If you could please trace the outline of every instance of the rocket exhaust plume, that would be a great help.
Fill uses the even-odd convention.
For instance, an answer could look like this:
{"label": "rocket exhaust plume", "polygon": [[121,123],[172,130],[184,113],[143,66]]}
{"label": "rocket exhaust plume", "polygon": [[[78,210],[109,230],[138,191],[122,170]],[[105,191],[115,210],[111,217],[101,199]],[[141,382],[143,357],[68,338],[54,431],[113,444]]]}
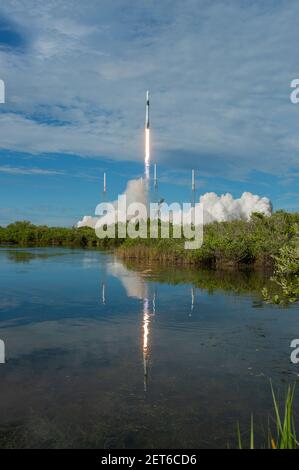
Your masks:
{"label": "rocket exhaust plume", "polygon": [[149,181],[150,171],[150,132],[149,111],[149,91],[147,91],[146,94],[146,107],[145,128],[145,177],[147,182]]}

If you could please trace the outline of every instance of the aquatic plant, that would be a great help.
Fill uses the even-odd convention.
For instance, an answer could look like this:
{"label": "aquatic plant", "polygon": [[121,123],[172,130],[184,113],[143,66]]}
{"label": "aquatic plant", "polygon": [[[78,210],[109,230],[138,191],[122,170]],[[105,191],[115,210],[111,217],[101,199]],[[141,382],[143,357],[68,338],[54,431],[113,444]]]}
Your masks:
{"label": "aquatic plant", "polygon": [[[291,386],[288,386],[286,396],[284,402],[283,407],[280,407],[271,382],[271,390],[274,409],[274,416],[273,421],[275,429],[273,434],[270,422],[268,424],[268,437],[266,445],[263,447],[270,449],[299,449],[299,443],[296,436],[296,428],[293,408],[295,385]],[[253,415],[251,415],[249,445],[247,446],[251,449],[255,449],[255,436]],[[237,425],[237,435],[238,449],[247,448],[242,439],[239,423]]]}

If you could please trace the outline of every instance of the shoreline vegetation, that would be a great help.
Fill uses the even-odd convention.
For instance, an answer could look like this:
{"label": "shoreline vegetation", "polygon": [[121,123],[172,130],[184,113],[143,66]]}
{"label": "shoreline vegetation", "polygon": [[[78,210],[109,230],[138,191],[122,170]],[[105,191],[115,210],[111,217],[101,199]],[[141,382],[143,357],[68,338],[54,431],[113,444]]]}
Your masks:
{"label": "shoreline vegetation", "polygon": [[[274,416],[271,420],[268,420],[268,424],[266,428],[267,434],[266,444],[263,445],[263,449],[299,449],[299,443],[296,434],[296,426],[294,408],[294,404],[295,384],[291,386],[289,385],[287,389],[285,398],[283,403],[280,404],[273,388],[272,382],[270,381],[272,396],[274,411]],[[241,449],[246,448],[251,449],[255,449],[255,435],[253,415],[251,417],[249,439],[249,445],[245,448],[241,435],[239,422],[237,426],[237,432],[238,448]],[[271,421],[276,429],[274,434],[272,430]]]}
{"label": "shoreline vegetation", "polygon": [[184,239],[131,239],[127,237],[115,252],[124,259],[132,259],[191,265],[206,267],[220,268],[231,267],[236,268],[240,267],[273,268],[275,263],[275,256],[279,256],[281,248],[294,242],[297,238],[299,231],[299,213],[289,213],[282,211],[277,211],[270,218],[257,213],[253,214],[250,221],[215,222],[204,226],[204,241],[201,248],[194,250],[184,250]]}
{"label": "shoreline vegetation", "polygon": [[283,304],[299,301],[299,213],[290,213],[283,211],[278,211],[268,217],[258,213],[253,213],[249,221],[243,221],[215,222],[204,226],[204,241],[201,248],[193,250],[185,250],[184,245],[186,238],[172,238],[172,227],[170,227],[170,238],[110,238],[99,239],[93,229],[86,227],[79,228],[49,227],[45,225],[35,225],[27,221],[18,221],[5,227],[0,227],[0,246],[33,247],[66,247],[73,248],[77,247],[104,250],[111,250],[122,259],[127,262],[144,263],[158,263],[168,265],[176,265],[197,268],[225,269],[229,268],[238,269],[251,268],[272,270],[271,286],[263,289],[262,293],[265,301],[270,303]]}
{"label": "shoreline vegetation", "polygon": [[116,254],[123,258],[150,261],[166,262],[170,264],[183,264],[207,267],[240,266],[273,267],[275,259],[279,255],[282,248],[298,239],[299,235],[299,213],[289,213],[282,211],[277,211],[270,218],[255,212],[249,221],[215,222],[204,226],[204,242],[201,248],[193,250],[184,249],[185,238],[172,238],[172,227],[170,227],[170,238],[143,239],[139,238],[109,238],[99,239],[96,235],[94,229],[87,227],[76,228],[56,227],[49,227],[45,225],[35,225],[27,221],[18,221],[0,228],[0,246],[5,245],[25,247],[69,247],[96,248],[104,250],[115,250]]}

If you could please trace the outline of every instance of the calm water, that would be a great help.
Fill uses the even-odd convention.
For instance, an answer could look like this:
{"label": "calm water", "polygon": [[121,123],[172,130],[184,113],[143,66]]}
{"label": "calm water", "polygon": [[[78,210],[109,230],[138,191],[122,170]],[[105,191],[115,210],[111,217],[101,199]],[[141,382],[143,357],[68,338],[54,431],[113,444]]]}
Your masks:
{"label": "calm water", "polygon": [[0,249],[0,338],[5,341],[7,363],[0,366],[0,447],[31,447],[166,448],[187,447],[200,448],[223,447],[234,444],[237,420],[246,434],[249,429],[250,413],[254,412],[258,434],[263,438],[262,428],[272,410],[269,377],[282,393],[287,383],[296,382],[299,367],[290,363],[290,341],[299,335],[299,307],[285,309],[266,305],[261,302],[259,292],[267,280],[265,275],[248,273],[196,271],[142,266],[127,266],[113,256],[93,251],[54,249]]}

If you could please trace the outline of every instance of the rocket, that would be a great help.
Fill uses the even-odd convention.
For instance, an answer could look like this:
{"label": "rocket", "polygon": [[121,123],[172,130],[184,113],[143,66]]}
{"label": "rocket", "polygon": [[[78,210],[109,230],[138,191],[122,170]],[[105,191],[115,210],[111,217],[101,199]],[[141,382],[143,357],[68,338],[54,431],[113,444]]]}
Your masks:
{"label": "rocket", "polygon": [[149,115],[149,91],[147,91],[146,94],[146,111],[145,124],[145,128],[148,129],[150,128]]}

